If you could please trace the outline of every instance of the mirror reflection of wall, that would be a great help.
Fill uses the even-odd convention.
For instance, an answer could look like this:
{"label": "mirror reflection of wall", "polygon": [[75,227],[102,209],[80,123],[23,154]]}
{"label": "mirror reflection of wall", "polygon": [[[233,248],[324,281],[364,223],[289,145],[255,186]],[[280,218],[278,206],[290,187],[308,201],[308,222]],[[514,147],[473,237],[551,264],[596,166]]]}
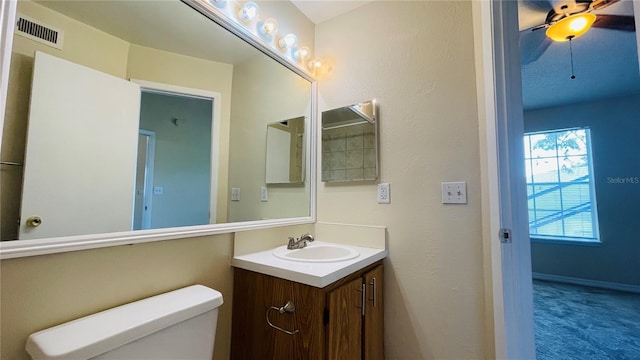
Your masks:
{"label": "mirror reflection of wall", "polygon": [[267,125],[266,173],[266,184],[291,184],[302,183],[304,176],[303,155],[304,149],[304,129],[305,117],[299,117],[299,118],[273,123]]}
{"label": "mirror reflection of wall", "polygon": [[[265,186],[265,156],[266,142],[265,129],[268,123],[304,116],[309,120],[311,116],[311,103],[309,99],[311,88],[310,83],[301,78],[282,76],[289,71],[269,59],[256,57],[234,65],[234,80],[232,98],[233,118],[229,135],[234,139],[229,148],[229,161],[235,170],[229,174],[229,187],[241,189],[241,201],[228,201],[228,220],[233,222],[259,219],[263,220],[286,217],[295,217],[303,211],[308,214],[311,189],[307,180],[304,186],[288,186],[270,187],[268,191],[268,202],[261,201],[261,188]],[[305,169],[305,179],[308,179],[310,166]],[[308,150],[305,155],[305,162],[310,161]],[[305,141],[305,148],[309,147],[309,141]],[[304,128],[309,131],[309,127],[307,123]]]}
{"label": "mirror reflection of wall", "polygon": [[323,182],[333,182],[354,181],[375,180],[378,174],[377,143],[377,117],[375,100],[330,110],[322,112],[322,173],[321,178]]}
{"label": "mirror reflection of wall", "polygon": [[[235,142],[240,142],[240,147],[246,146],[240,138],[264,136],[264,123],[278,119],[286,119],[301,115],[310,116],[311,102],[311,86],[309,82],[181,2],[176,1],[112,2],[18,1],[18,13],[65,32],[62,49],[51,47],[16,34],[14,38],[2,144],[1,161],[18,165],[3,165],[0,211],[0,240],[17,240],[20,227],[24,227],[24,215],[19,224],[22,195],[23,171],[28,166],[25,155],[35,51],[40,51],[125,81],[136,79],[220,94],[221,101],[213,106],[220,119],[216,143],[212,143],[212,129],[200,131],[208,141],[200,145],[209,149],[203,153],[202,161],[208,163],[163,171],[164,154],[181,160],[181,165],[192,164],[197,160],[186,149],[165,151],[176,138],[168,139],[160,132],[156,132],[155,146],[157,159],[152,182],[136,182],[136,192],[151,189],[150,197],[154,212],[146,221],[140,212],[147,203],[131,200],[128,205],[131,213],[128,230],[220,223],[235,221],[228,216],[228,185],[237,170],[255,182],[245,186],[256,187],[264,182],[264,148],[258,144],[249,146],[259,148],[259,152],[234,152]],[[271,192],[269,218],[284,218],[310,216],[310,193],[307,185],[300,189],[291,190],[280,199],[277,192]],[[188,219],[166,213],[161,215],[162,204],[170,198],[199,199],[198,210],[182,212]],[[268,88],[269,84],[260,83],[273,80],[294,85],[278,89],[277,97],[266,99],[247,92],[253,88]],[[258,114],[248,114],[261,119],[250,119],[241,109],[245,107],[263,109],[278,108],[280,113],[268,120]],[[170,116],[177,119],[177,126],[166,119],[165,123],[179,132],[193,125],[180,116]],[[194,187],[179,183],[181,177],[206,183],[197,194],[191,191]],[[191,171],[195,166],[200,170],[214,167],[218,174],[210,180]],[[110,232],[102,226],[95,230],[87,229],[54,235],[89,234]],[[51,191],[36,196],[57,208],[63,201],[52,200]],[[243,197],[241,204],[247,208],[260,203],[260,198]],[[88,190],[82,193],[89,198],[101,190],[91,188],[91,181],[87,181]],[[248,221],[265,219],[264,215],[248,214],[240,219]],[[76,127],[66,135],[82,135],[82,127]],[[51,224],[51,217],[43,218],[41,230]],[[244,71],[263,75],[244,78],[240,75]],[[51,237],[32,230],[31,238]],[[150,130],[148,126],[140,124],[138,130]],[[53,143],[63,143],[64,139],[51,139]],[[288,202],[295,202],[295,207],[283,206]],[[250,188],[243,188],[243,195],[249,192]],[[198,171],[200,175],[215,171]],[[229,163],[231,152],[235,162]],[[260,165],[246,168],[249,163]],[[168,111],[157,116],[169,116]]]}

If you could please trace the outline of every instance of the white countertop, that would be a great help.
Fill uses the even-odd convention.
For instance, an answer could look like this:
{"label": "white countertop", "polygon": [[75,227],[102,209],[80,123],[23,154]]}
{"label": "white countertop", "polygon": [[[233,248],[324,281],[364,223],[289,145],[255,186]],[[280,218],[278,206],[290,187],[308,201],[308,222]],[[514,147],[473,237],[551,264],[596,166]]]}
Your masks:
{"label": "white countertop", "polygon": [[[341,244],[339,246],[345,246],[354,249],[359,252],[359,256],[353,259],[335,262],[307,262],[287,260],[279,258],[273,255],[273,249],[233,257],[231,264],[232,266],[312,286],[322,288],[387,256],[388,252],[386,249],[371,248]],[[316,246],[327,245],[332,245],[333,243],[319,241],[315,241],[308,244],[309,248]]]}

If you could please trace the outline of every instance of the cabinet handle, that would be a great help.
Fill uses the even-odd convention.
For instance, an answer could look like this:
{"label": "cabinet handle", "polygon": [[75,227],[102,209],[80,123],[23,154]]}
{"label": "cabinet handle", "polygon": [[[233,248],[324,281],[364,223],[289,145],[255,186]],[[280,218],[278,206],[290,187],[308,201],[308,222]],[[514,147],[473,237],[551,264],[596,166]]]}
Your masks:
{"label": "cabinet handle", "polygon": [[373,286],[372,287],[372,298],[368,300],[372,301],[372,306],[375,307],[376,305],[376,298],[377,294],[376,287],[376,279],[377,278],[373,277],[369,285]]}
{"label": "cabinet handle", "polygon": [[295,306],[291,299],[287,303],[281,307],[272,306],[267,309],[265,317],[266,317],[266,321],[270,327],[274,328],[285,333],[289,335],[294,335],[300,331],[297,329],[290,331],[282,328],[272,323],[269,318],[269,312],[273,310],[277,311],[281,314],[286,313],[293,313],[295,310]]}
{"label": "cabinet handle", "polygon": [[364,283],[362,283],[360,289],[354,289],[357,291],[361,293],[361,307],[360,305],[361,311],[361,315],[363,316],[365,315],[366,301],[366,284]]}

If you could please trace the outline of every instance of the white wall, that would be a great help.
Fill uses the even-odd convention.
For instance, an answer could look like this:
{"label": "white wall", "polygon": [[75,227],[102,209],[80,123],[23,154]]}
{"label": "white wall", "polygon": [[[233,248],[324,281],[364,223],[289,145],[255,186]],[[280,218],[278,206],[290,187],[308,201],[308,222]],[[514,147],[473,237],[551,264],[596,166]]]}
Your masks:
{"label": "white wall", "polygon": [[[471,359],[484,358],[489,351],[491,335],[487,333],[483,278],[483,254],[480,191],[479,127],[476,100],[471,2],[449,2],[427,1],[406,2],[376,1],[349,13],[316,26],[316,53],[333,63],[333,70],[319,78],[320,112],[376,97],[380,105],[380,182],[391,183],[391,205],[376,204],[376,185],[372,183],[345,185],[319,184],[318,221],[384,225],[388,226],[389,257],[385,260],[385,354],[387,359]],[[469,200],[467,205],[441,205],[441,181],[467,181]]]}

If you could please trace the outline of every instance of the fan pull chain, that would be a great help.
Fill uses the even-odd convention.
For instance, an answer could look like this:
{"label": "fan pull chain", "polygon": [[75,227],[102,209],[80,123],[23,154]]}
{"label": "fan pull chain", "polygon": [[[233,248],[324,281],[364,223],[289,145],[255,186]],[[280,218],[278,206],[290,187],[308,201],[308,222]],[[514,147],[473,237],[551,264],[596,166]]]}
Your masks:
{"label": "fan pull chain", "polygon": [[571,69],[571,79],[575,79],[576,78],[574,74],[574,64],[573,59],[572,42],[573,36],[569,36],[568,38],[570,47],[570,51]]}

